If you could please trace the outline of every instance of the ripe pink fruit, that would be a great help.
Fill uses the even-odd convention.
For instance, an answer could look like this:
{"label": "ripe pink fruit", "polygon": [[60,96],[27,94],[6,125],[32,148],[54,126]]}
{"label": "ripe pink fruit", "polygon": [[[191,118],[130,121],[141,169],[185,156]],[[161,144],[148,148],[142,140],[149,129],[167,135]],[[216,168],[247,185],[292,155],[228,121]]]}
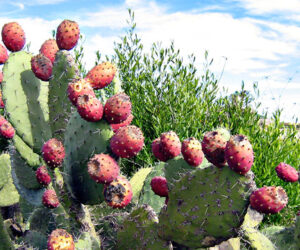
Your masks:
{"label": "ripe pink fruit", "polygon": [[36,77],[44,81],[48,81],[52,75],[52,71],[53,65],[51,61],[47,57],[42,54],[38,54],[38,55],[32,57],[31,62],[31,68]]}
{"label": "ripe pink fruit", "polygon": [[50,184],[51,180],[51,178],[47,170],[46,166],[40,166],[36,171],[36,175],[37,183],[38,181],[41,185],[45,186],[48,186]]}
{"label": "ripe pink fruit", "polygon": [[15,130],[11,124],[7,121],[5,121],[0,127],[0,134],[4,137],[8,139],[12,139],[13,138],[15,134]]}
{"label": "ripe pink fruit", "polygon": [[299,174],[296,169],[289,165],[285,163],[281,162],[275,169],[277,173],[278,177],[287,182],[297,182],[299,178]]}
{"label": "ripe pink fruit", "polygon": [[0,126],[5,123],[8,122],[4,117],[0,115]]}
{"label": "ripe pink fruit", "polygon": [[272,214],[277,213],[283,209],[286,206],[288,202],[288,197],[285,191],[282,187],[276,187],[272,186],[268,187],[265,186],[253,192],[250,197],[250,201],[252,208],[253,208],[259,212],[264,213],[270,213]]}
{"label": "ripe pink fruit", "polygon": [[4,46],[0,44],[0,65],[5,63],[6,62],[8,58],[8,54],[7,50]]}
{"label": "ripe pink fruit", "polygon": [[9,50],[13,52],[19,51],[24,47],[25,43],[26,40],[24,31],[20,25],[16,22],[11,22],[6,24],[5,24],[2,29],[2,38],[3,42],[7,48]]}
{"label": "ripe pink fruit", "polygon": [[80,32],[78,24],[74,21],[69,20],[65,20],[57,27],[56,40],[57,44],[60,50],[70,50],[77,44],[80,34]]}
{"label": "ripe pink fruit", "polygon": [[83,95],[86,94],[93,95],[91,96],[96,97],[94,92],[91,86],[89,81],[85,79],[76,79],[68,84],[67,93],[69,98],[73,105],[76,105],[77,103],[78,97]]}
{"label": "ripe pink fruit", "polygon": [[75,246],[73,238],[71,234],[69,234],[66,230],[62,229],[57,229],[53,231],[52,230],[51,234],[48,239],[47,244],[47,250],[75,250]]}
{"label": "ripe pink fruit", "polygon": [[162,152],[170,159],[171,159],[177,156],[181,153],[181,143],[179,138],[175,132],[173,131],[168,131],[170,132],[165,132],[161,134],[160,139],[160,143]]}
{"label": "ripe pink fruit", "polygon": [[42,155],[44,160],[50,168],[55,168],[61,165],[64,159],[65,155],[65,150],[63,145],[62,142],[55,138],[53,138],[44,143],[44,144],[42,148]]}
{"label": "ripe pink fruit", "polygon": [[0,108],[4,108],[5,106],[5,105],[2,98],[2,92],[0,88]]}
{"label": "ripe pink fruit", "polygon": [[201,144],[202,146],[202,150],[207,160],[213,164],[218,167],[222,167],[225,166],[226,162],[225,157],[225,152],[226,144],[229,139],[225,130],[216,130],[214,131],[210,131],[205,133]]}
{"label": "ripe pink fruit", "polygon": [[142,149],[144,145],[144,137],[142,131],[137,127],[133,125],[129,125],[124,127],[119,128],[113,136],[110,141],[110,146],[113,153],[122,158],[130,158],[136,156]]}
{"label": "ripe pink fruit", "polygon": [[128,96],[124,93],[119,93],[115,95],[108,99],[104,107],[104,115],[106,120],[111,124],[118,124],[126,120],[131,113],[131,104],[129,96]]}
{"label": "ripe pink fruit", "polygon": [[104,186],[104,196],[106,203],[110,206],[114,208],[122,208],[128,205],[130,202],[132,198],[133,193],[132,192],[132,188],[130,182],[124,177],[118,176],[116,179],[109,184]]}
{"label": "ripe pink fruit", "polygon": [[56,53],[59,49],[58,47],[55,39],[47,39],[42,45],[39,51],[42,54],[48,58],[52,63],[53,64],[55,60]]}
{"label": "ripe pink fruit", "polygon": [[0,71],[0,85],[2,83],[3,79],[3,73],[4,72]]}
{"label": "ripe pink fruit", "polygon": [[125,126],[130,125],[134,117],[131,113],[130,114],[125,121],[122,122],[117,124],[110,124],[110,125],[114,132],[116,132],[120,127],[124,127]]}
{"label": "ripe pink fruit", "polygon": [[251,168],[253,164],[254,158],[253,150],[251,145],[248,139],[245,135],[233,135],[235,136],[231,136],[230,140],[227,142],[225,150],[225,159],[226,159],[229,166],[232,170],[242,175],[245,175]]}
{"label": "ripe pink fruit", "polygon": [[95,89],[101,89],[105,87],[111,83],[116,73],[116,69],[114,65],[109,62],[104,62],[98,65],[97,65],[89,71],[86,77],[87,78],[90,80],[91,84],[91,86]]}
{"label": "ripe pink fruit", "polygon": [[99,183],[106,184],[110,183],[119,176],[120,170],[120,169],[117,163],[110,155],[106,154],[96,154],[89,160],[88,165],[88,172],[92,179]]}
{"label": "ripe pink fruit", "polygon": [[201,164],[203,160],[204,156],[204,153],[203,155],[201,144],[196,138],[192,137],[191,138],[185,139],[182,143],[182,147],[181,151],[185,161],[190,165],[195,167]]}
{"label": "ripe pink fruit", "polygon": [[60,203],[55,191],[51,189],[52,190],[46,190],[43,195],[42,198],[42,202],[44,205],[45,206],[49,208],[55,208],[59,206],[60,204]]}
{"label": "ripe pink fruit", "polygon": [[161,150],[160,138],[156,138],[152,143],[151,145],[152,149],[152,151],[155,157],[159,160],[165,162],[170,159],[169,158],[169,157],[163,153],[162,148]]}
{"label": "ripe pink fruit", "polygon": [[161,176],[156,176],[154,177],[153,177],[150,184],[152,189],[154,193],[162,197],[168,197],[168,187],[166,178],[165,178]]}
{"label": "ripe pink fruit", "polygon": [[101,120],[103,116],[103,107],[101,101],[98,99],[92,94],[85,94],[83,95],[78,97],[76,107],[77,105],[77,110],[81,117],[87,121],[94,122]]}

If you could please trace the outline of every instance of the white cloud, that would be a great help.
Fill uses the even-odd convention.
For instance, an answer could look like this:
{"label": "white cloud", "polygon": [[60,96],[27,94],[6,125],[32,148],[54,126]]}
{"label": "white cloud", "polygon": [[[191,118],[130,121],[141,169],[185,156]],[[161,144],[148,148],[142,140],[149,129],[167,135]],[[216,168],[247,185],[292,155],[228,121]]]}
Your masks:
{"label": "white cloud", "polygon": [[300,1],[298,0],[235,0],[235,1],[240,3],[243,7],[247,9],[251,12],[255,14],[274,13],[274,12],[279,13],[285,12],[300,13]]}

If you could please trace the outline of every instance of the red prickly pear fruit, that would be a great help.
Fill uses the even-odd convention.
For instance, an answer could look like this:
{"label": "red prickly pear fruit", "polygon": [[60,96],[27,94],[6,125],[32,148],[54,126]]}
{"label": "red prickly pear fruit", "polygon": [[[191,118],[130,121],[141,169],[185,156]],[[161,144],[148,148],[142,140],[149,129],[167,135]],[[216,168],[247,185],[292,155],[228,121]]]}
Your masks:
{"label": "red prickly pear fruit", "polygon": [[61,165],[63,162],[65,155],[65,150],[63,145],[62,142],[55,138],[53,138],[44,143],[44,144],[42,148],[42,155],[44,160],[49,167],[54,168],[55,168]]}
{"label": "red prickly pear fruit", "polygon": [[52,75],[52,71],[53,65],[50,59],[49,59],[45,56],[43,54],[39,54],[31,58],[31,68],[36,77],[44,81],[48,81]]}
{"label": "red prickly pear fruit", "polygon": [[77,103],[78,97],[83,95],[86,94],[93,95],[91,96],[96,97],[94,92],[91,86],[89,81],[85,79],[78,79],[73,81],[68,84],[67,92],[69,100],[71,101],[73,105],[76,105]]}
{"label": "red prickly pear fruit", "polygon": [[21,26],[16,22],[11,22],[6,24],[5,24],[2,29],[2,40],[6,47],[6,48],[12,52],[16,52],[21,50],[24,46],[26,41],[25,34],[25,33]]}
{"label": "red prickly pear fruit", "polygon": [[226,163],[225,156],[225,152],[226,144],[230,137],[230,135],[228,131],[220,128],[216,130],[207,132],[204,135],[203,139],[201,143],[203,152],[208,161],[218,167],[224,167]]}
{"label": "red prickly pear fruit", "polygon": [[272,214],[280,212],[287,204],[288,202],[288,197],[285,191],[281,186],[277,187],[273,186],[267,187],[265,186],[255,191],[251,194],[250,199],[250,203],[253,209],[257,210],[259,212],[268,214],[270,213]]}
{"label": "red prickly pear fruit", "polygon": [[113,132],[116,132],[120,127],[124,127],[125,126],[130,125],[134,117],[131,113],[130,114],[125,121],[122,122],[117,124],[110,124],[110,125],[113,130]]}
{"label": "red prickly pear fruit", "polygon": [[48,186],[50,183],[51,182],[51,178],[47,170],[46,166],[40,166],[36,171],[36,176],[37,182],[44,186]]}
{"label": "red prickly pear fruit", "polygon": [[87,165],[88,165],[88,172],[92,179],[96,181],[98,183],[106,184],[110,183],[119,176],[120,172],[120,169],[117,163],[110,155],[106,154],[95,154],[89,161]]}
{"label": "red prickly pear fruit", "polygon": [[55,191],[51,189],[45,191],[42,197],[42,201],[43,205],[49,208],[55,208],[59,206],[60,204],[60,203]]}
{"label": "red prickly pear fruit", "polygon": [[165,154],[163,152],[161,148],[160,139],[161,138],[157,138],[152,142],[151,146],[152,148],[152,151],[155,157],[159,160],[165,162],[169,160],[169,157]]}
{"label": "red prickly pear fruit", "polygon": [[168,187],[166,178],[165,178],[161,176],[157,176],[153,177],[150,184],[152,189],[155,194],[160,196],[163,197],[168,197]]}
{"label": "red prickly pear fruit", "polygon": [[47,246],[47,250],[75,250],[75,246],[74,241],[72,235],[67,232],[66,230],[62,229],[57,229],[53,231],[52,231],[49,237],[48,236]]}
{"label": "red prickly pear fruit", "polygon": [[162,152],[170,159],[171,159],[177,156],[181,153],[181,143],[179,138],[175,132],[173,131],[168,131],[170,132],[165,132],[161,134],[160,139],[160,143]]}
{"label": "red prickly pear fruit", "polygon": [[122,158],[130,158],[136,156],[142,149],[144,145],[144,137],[142,131],[137,127],[133,125],[129,125],[124,127],[119,128],[116,132],[112,137],[110,141],[110,146],[113,153]]}
{"label": "red prickly pear fruit", "polygon": [[130,202],[132,198],[133,193],[132,192],[132,188],[130,183],[125,177],[119,176],[116,179],[109,184],[105,185],[104,190],[104,196],[106,203],[110,206],[114,208],[122,208],[128,205]]}
{"label": "red prickly pear fruit", "polygon": [[103,115],[103,106],[100,100],[96,98],[93,94],[85,94],[83,95],[78,97],[77,104],[76,103],[78,113],[79,113],[81,117],[87,121],[92,122],[96,122],[102,119]]}
{"label": "red prickly pear fruit", "polygon": [[8,139],[12,139],[13,138],[15,134],[15,130],[11,124],[7,121],[3,123],[0,127],[0,134],[4,137]]}
{"label": "red prickly pear fruit", "polygon": [[185,139],[182,143],[182,147],[181,152],[185,161],[190,165],[195,167],[201,164],[203,160],[204,156],[202,149],[201,144],[196,138],[192,137],[191,138]]}
{"label": "red prickly pear fruit", "polygon": [[88,73],[86,77],[87,78],[90,80],[91,84],[91,86],[95,89],[101,89],[109,85],[112,81],[116,73],[116,68],[112,63],[108,62],[104,62],[98,65],[97,65],[91,69]]}
{"label": "red prickly pear fruit", "polygon": [[0,85],[2,83],[3,79],[3,73],[4,72],[0,71]]}
{"label": "red prickly pear fruit", "polygon": [[4,117],[0,115],[0,126],[5,123],[8,122]]}
{"label": "red prickly pear fruit", "polygon": [[42,45],[39,51],[42,54],[48,58],[52,63],[52,64],[54,63],[56,54],[59,49],[58,47],[55,39],[47,39]]}
{"label": "red prickly pear fruit", "polygon": [[278,177],[287,182],[297,182],[299,178],[299,174],[296,169],[289,165],[285,163],[281,162],[275,169],[277,173]]}
{"label": "red prickly pear fruit", "polygon": [[0,44],[0,65],[4,64],[8,59],[8,54],[7,50],[4,46]]}
{"label": "red prickly pear fruit", "polygon": [[0,108],[4,108],[5,106],[5,105],[2,98],[2,92],[0,89]]}
{"label": "red prickly pear fruit", "polygon": [[68,20],[63,20],[65,21],[61,22],[57,29],[56,37],[56,41],[59,49],[62,50],[71,50],[76,45],[78,41],[80,36],[80,32],[78,24],[74,21]]}
{"label": "red prickly pear fruit", "polygon": [[124,93],[119,93],[115,95],[108,99],[104,107],[104,115],[106,120],[111,124],[117,124],[122,122],[126,120],[131,113],[131,104],[129,96],[128,96]]}
{"label": "red prickly pear fruit", "polygon": [[235,136],[231,136],[230,140],[227,142],[225,150],[225,158],[230,168],[234,171],[242,175],[245,175],[251,168],[253,164],[254,159],[254,155],[252,147],[248,139],[245,135],[233,135]]}

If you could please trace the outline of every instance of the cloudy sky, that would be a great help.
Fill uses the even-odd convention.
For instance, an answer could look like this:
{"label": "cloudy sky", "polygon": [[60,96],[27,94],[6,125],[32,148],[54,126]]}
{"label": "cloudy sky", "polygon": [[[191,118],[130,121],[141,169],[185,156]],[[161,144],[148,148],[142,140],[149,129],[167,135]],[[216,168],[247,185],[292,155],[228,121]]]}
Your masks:
{"label": "cloudy sky", "polygon": [[113,53],[113,41],[119,41],[119,37],[127,30],[128,7],[134,11],[137,24],[137,31],[147,50],[154,41],[160,41],[166,46],[175,40],[175,46],[181,50],[184,57],[194,52],[201,63],[205,50],[209,50],[209,55],[214,58],[214,72],[219,76],[224,68],[220,84],[232,92],[239,89],[243,79],[250,90],[254,82],[258,82],[263,108],[272,111],[278,107],[284,108],[283,120],[292,121],[294,116],[300,118],[300,0],[226,0],[159,0],[155,1],[139,0],[92,1],[66,0],[32,0],[14,1],[0,0],[0,25],[13,20],[19,22],[25,30],[28,42],[31,42],[31,51],[37,53],[43,41],[51,37],[51,31],[56,28],[63,19],[70,19],[78,22],[82,33],[86,39],[84,44],[85,52],[84,60],[88,69],[93,66],[96,57],[94,52],[98,50],[104,55]]}

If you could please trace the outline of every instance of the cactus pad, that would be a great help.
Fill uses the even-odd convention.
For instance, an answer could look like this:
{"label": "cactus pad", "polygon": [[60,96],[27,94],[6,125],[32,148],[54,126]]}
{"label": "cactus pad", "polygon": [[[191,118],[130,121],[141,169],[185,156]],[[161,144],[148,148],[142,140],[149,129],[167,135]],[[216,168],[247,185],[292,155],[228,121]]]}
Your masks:
{"label": "cactus pad", "polygon": [[249,204],[249,196],[252,190],[255,186],[252,173],[247,174],[245,177],[235,173],[226,166],[222,169],[220,169],[212,165],[213,166],[203,169],[197,169],[188,173],[175,183],[169,194],[168,206],[163,207],[159,217],[159,235],[166,240],[172,240],[180,244],[190,247],[207,247],[216,245],[232,237],[237,236],[239,229],[242,223]]}
{"label": "cactus pad", "polygon": [[71,103],[67,96],[67,90],[69,82],[70,82],[79,75],[77,67],[70,53],[66,51],[59,51],[56,55],[55,61],[53,67],[53,76],[50,80],[49,85],[49,121],[51,128],[53,137],[63,141],[64,131],[71,113]]}
{"label": "cactus pad", "polygon": [[117,234],[117,249],[158,249],[172,249],[170,243],[159,238],[157,234],[157,229],[158,219],[156,214],[151,207],[147,205],[142,205],[144,206],[139,207],[132,211],[130,215],[125,219],[119,230]]}
{"label": "cactus pad", "polygon": [[89,175],[87,169],[87,161],[95,154],[105,153],[109,144],[109,140],[113,134],[109,124],[104,121],[96,122],[88,122],[82,119],[76,112],[72,116],[69,121],[68,125],[66,129],[65,142],[64,144],[66,153],[65,162],[65,171],[68,187],[70,190],[73,197],[84,204],[98,204],[103,201],[103,184],[97,184]]}
{"label": "cactus pad", "polygon": [[8,119],[15,129],[17,133],[27,145],[31,147],[35,152],[39,152],[44,142],[51,138],[51,131],[48,123],[49,119],[48,98],[48,82],[44,82],[35,77],[32,71],[30,62],[32,55],[26,52],[22,51],[17,53],[12,53],[9,58],[3,69],[4,75],[4,80],[2,84],[2,92]]}

